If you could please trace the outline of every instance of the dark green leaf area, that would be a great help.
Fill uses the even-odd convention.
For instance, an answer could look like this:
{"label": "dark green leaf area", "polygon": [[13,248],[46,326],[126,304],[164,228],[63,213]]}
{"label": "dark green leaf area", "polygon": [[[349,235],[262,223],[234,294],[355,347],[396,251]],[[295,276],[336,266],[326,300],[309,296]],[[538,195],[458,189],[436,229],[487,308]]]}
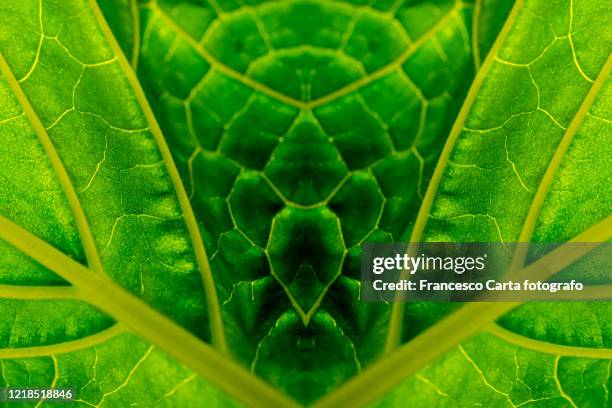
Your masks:
{"label": "dark green leaf area", "polygon": [[254,94],[243,108],[237,112],[241,113],[232,119],[225,126],[226,131],[221,140],[219,149],[224,154],[246,167],[261,170],[269,160],[272,153],[279,142],[279,138],[287,132],[295,117],[295,109],[264,97]]}
{"label": "dark green leaf area", "polygon": [[301,209],[288,207],[274,218],[270,241],[266,249],[269,256],[273,274],[286,289],[299,314],[307,322],[318,300],[324,295],[324,291],[340,273],[344,256],[346,252],[338,219],[326,206],[313,209]]}
{"label": "dark green leaf area", "polygon": [[241,10],[225,18],[209,32],[208,43],[207,47],[215,57],[229,66],[240,72],[245,72],[250,62],[267,53],[267,46],[264,40],[258,31],[257,23],[253,17],[253,15],[246,10]]}
{"label": "dark green leaf area", "polygon": [[[204,46],[222,63],[296,99],[307,100],[325,95],[389,63],[400,55],[410,41],[403,30],[396,25],[390,24],[389,16],[384,12],[371,8],[356,14],[354,8],[343,3],[329,4],[304,0],[292,2],[269,2],[254,14],[247,8],[239,9],[220,20],[219,24],[210,29]],[[342,49],[343,53],[332,52],[331,49]]]}
{"label": "dark green leaf area", "polygon": [[252,367],[257,363],[257,351],[261,343],[278,324],[284,314],[291,313],[296,313],[292,307],[284,291],[270,275],[252,280],[245,280],[232,284],[230,293],[221,293],[226,299],[221,305],[228,342],[234,356],[239,360]]}
{"label": "dark green leaf area", "polygon": [[485,58],[505,21],[514,3],[514,0],[482,0],[480,7],[480,22],[479,26],[474,28],[478,35],[477,38],[479,57],[481,61]]}
{"label": "dark green leaf area", "polygon": [[375,112],[383,129],[386,129],[392,141],[393,146],[398,150],[410,149],[415,143],[417,136],[423,132],[425,123],[423,123],[421,115],[427,110],[425,106],[432,103],[426,101],[418,88],[413,86],[407,77],[398,71],[369,84],[359,91],[366,103],[364,109]]}
{"label": "dark green leaf area", "polygon": [[257,245],[261,247],[265,247],[270,232],[271,220],[283,206],[283,202],[275,193],[270,185],[259,173],[252,171],[247,171],[240,176],[237,181],[229,199],[229,204],[237,227]]}
{"label": "dark green leaf area", "polygon": [[139,51],[134,49],[135,48],[134,33],[135,28],[130,0],[115,0],[111,1],[107,0],[101,0],[98,3],[104,14],[108,24],[114,33],[116,33],[116,37],[121,48],[128,58],[129,59],[134,53]]}
{"label": "dark green leaf area", "polygon": [[347,169],[337,150],[310,115],[306,114],[301,116],[296,123],[276,149],[264,172],[277,187],[286,199],[302,205],[308,205],[323,201],[338,185],[347,173]]}
{"label": "dark green leaf area", "polygon": [[379,334],[384,333],[388,326],[390,305],[386,303],[380,303],[354,302],[359,298],[360,282],[352,278],[340,276],[330,288],[320,308],[326,310],[334,317],[337,326],[341,327],[346,336],[352,340],[358,361],[364,366],[378,357],[380,350],[384,348],[385,338]]}
{"label": "dark green leaf area", "polygon": [[[229,287],[233,290],[232,286],[233,282],[252,281],[269,275],[268,263],[263,250],[259,247],[253,244],[243,233],[236,229],[222,233],[219,242],[219,249],[211,257],[211,264],[223,270],[227,270],[231,269],[233,273],[218,277],[219,285],[223,288]],[[227,292],[228,297],[231,294]],[[222,291],[222,298],[224,298]]]}
{"label": "dark green leaf area", "polygon": [[403,30],[396,25],[390,24],[385,15],[379,11],[367,10],[358,17],[353,30],[346,42],[345,52],[359,60],[360,60],[367,72],[372,72],[399,57],[410,41]]}
{"label": "dark green leaf area", "polygon": [[211,183],[191,184],[191,193],[194,210],[201,217],[204,213],[209,221],[203,230],[204,238],[209,252],[213,253],[217,251],[221,234],[232,229],[233,221],[226,200],[239,173],[239,167],[232,161],[218,154],[206,152],[202,152],[188,161],[189,167],[186,171],[189,176],[194,173],[205,175],[211,178]]}
{"label": "dark green leaf area", "polygon": [[[305,403],[345,380],[376,357],[384,345],[389,306],[359,303],[360,245],[365,242],[391,242],[407,238],[438,155],[474,72],[470,44],[471,2],[459,3],[449,0],[429,2],[292,0],[288,1],[220,1],[205,3],[161,1],[141,5],[143,30],[139,76],[156,111],[198,218],[222,305],[224,323],[231,353],[267,380]],[[320,378],[291,374],[309,363]]]}
{"label": "dark green leaf area", "polygon": [[332,200],[329,205],[340,218],[342,221],[342,230],[347,246],[357,245],[362,238],[375,228],[383,208],[384,197],[381,192],[374,177],[368,172],[360,171],[353,174],[346,183],[344,183]]}
{"label": "dark green leaf area", "polygon": [[422,195],[423,170],[423,160],[415,149],[393,155],[379,161],[371,170],[376,179],[382,195],[387,198],[386,204],[380,218],[379,223],[380,228],[391,233],[397,239],[405,233],[406,225],[409,225],[414,213],[418,211],[420,201],[413,199]]}
{"label": "dark green leaf area", "polygon": [[[357,280],[361,280],[361,246],[357,245],[348,249],[347,254],[343,268],[343,276]],[[369,242],[382,243],[391,243],[394,241],[392,235],[387,232],[377,228],[370,232],[365,239],[361,240],[360,244]]]}
{"label": "dark green leaf area", "polygon": [[377,114],[371,111],[360,94],[348,96],[332,103],[325,105],[315,112],[324,130],[333,138],[333,142],[340,152],[349,169],[353,170],[367,166],[387,155],[393,150],[393,145],[386,129],[387,125],[380,121]]}
{"label": "dark green leaf area", "polygon": [[[177,32],[165,26],[165,18],[152,21],[153,30],[148,31],[146,40],[168,46],[147,48],[143,56],[145,61],[164,59],[164,64],[147,74],[162,88],[181,98],[187,97],[187,93],[210,68],[229,68],[237,74],[251,78],[259,84],[288,96],[294,100],[308,102],[342,90],[358,80],[367,80],[369,75],[380,75],[384,69],[389,74],[401,66],[408,73],[420,77],[415,81],[429,98],[450,90],[464,79],[465,62],[469,60],[469,26],[462,21],[450,19],[448,23],[449,30],[429,38],[439,19],[457,12],[463,14],[463,10],[450,0],[441,1],[434,5],[427,3],[415,7],[409,4],[387,4],[391,2],[370,2],[369,7],[349,2],[325,2],[308,0],[265,2],[248,7],[220,4],[213,11],[209,5],[195,6],[189,2],[170,3],[162,0],[154,9],[173,19],[182,31]],[[198,42],[201,49],[195,50],[186,40],[186,36]],[[190,72],[177,73],[172,66],[190,67]],[[414,44],[421,36],[429,39],[418,49]],[[429,69],[433,64],[441,68],[434,71]],[[145,22],[150,18],[146,12],[142,17]],[[470,5],[466,4],[465,10],[469,11]],[[214,18],[215,13],[222,18]]]}
{"label": "dark green leaf area", "polygon": [[297,100],[310,101],[324,96],[362,77],[363,69],[354,59],[331,50],[300,49],[282,50],[263,57],[252,66],[250,73],[253,78]]}
{"label": "dark green leaf area", "polygon": [[[327,312],[319,309],[305,328],[301,318],[294,312],[285,313],[262,341],[258,348],[256,357],[251,367],[258,374],[274,382],[303,402],[313,402],[319,396],[333,389],[336,384],[347,376],[356,374],[361,367],[351,341],[338,326],[333,317]],[[287,365],[287,359],[293,363]]]}

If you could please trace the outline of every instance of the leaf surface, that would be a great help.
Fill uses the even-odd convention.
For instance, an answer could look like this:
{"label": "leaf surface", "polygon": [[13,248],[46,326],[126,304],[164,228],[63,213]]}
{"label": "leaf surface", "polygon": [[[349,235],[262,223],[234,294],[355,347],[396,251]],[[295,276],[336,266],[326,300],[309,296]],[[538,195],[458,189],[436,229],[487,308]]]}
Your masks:
{"label": "leaf surface", "polygon": [[399,406],[409,405],[416,406],[456,407],[478,405],[513,408],[517,406],[536,407],[576,407],[591,406],[604,407],[609,405],[608,391],[610,384],[610,360],[557,355],[551,353],[534,351],[509,344],[489,334],[483,334],[447,353],[434,363],[422,370],[371,406],[376,407]]}
{"label": "leaf surface", "polygon": [[[603,3],[519,1],[497,42],[492,43],[511,4],[503,1],[441,2],[282,1],[142,2],[137,18],[131,1],[100,1],[118,45],[93,1],[0,4],[0,180],[5,189],[0,189],[0,309],[8,318],[0,322],[0,385],[76,386],[80,404],[178,406],[220,405],[295,406],[294,402],[259,379],[264,379],[301,402],[330,406],[361,406],[381,397],[379,405],[606,406],[610,384],[609,303],[465,305],[415,304],[391,311],[389,305],[358,302],[359,244],[369,241],[427,240],[478,241],[609,239],[610,193],[604,186],[611,166],[600,140],[609,134],[609,31],[603,23],[609,12]],[[407,341],[398,351],[379,359],[387,335],[391,344]],[[152,112],[130,65],[135,68],[153,108]],[[464,102],[466,92],[478,67],[480,71]],[[226,351],[251,373],[224,356]]]}
{"label": "leaf surface", "polygon": [[104,15],[107,22],[126,57],[134,68],[137,66],[140,47],[140,18],[137,0],[100,0],[98,3]]}
{"label": "leaf surface", "polygon": [[309,403],[356,373],[378,356],[384,341],[389,306],[358,304],[359,245],[364,242],[402,240],[408,235],[433,166],[474,71],[470,39],[473,4],[447,1],[419,4],[300,1],[277,2],[212,2],[202,5],[161,1],[142,4],[143,36],[138,74],[163,128],[201,225],[221,303],[228,343],[233,354],[253,371],[302,401]]}
{"label": "leaf surface", "polygon": [[[188,200],[169,153],[143,93],[95,3],[77,0],[65,2],[30,1],[0,4],[0,134],[1,142],[0,179],[4,187],[0,192],[0,265],[0,309],[3,316],[0,337],[1,386],[74,387],[79,405],[120,405],[130,401],[154,405],[198,404],[203,400],[232,405],[228,398],[187,368],[211,378],[242,401],[293,404],[255,380],[249,389],[249,374],[203,343],[209,340],[223,353],[222,333],[215,325],[216,290],[207,281],[207,260]],[[242,385],[239,395],[229,378]]]}
{"label": "leaf surface", "polygon": [[[610,191],[598,187],[610,177],[609,154],[597,147],[609,137],[609,120],[606,108],[609,104],[610,43],[605,38],[582,49],[579,44],[583,35],[594,35],[602,28],[598,13],[605,13],[603,3],[580,4],[562,3],[556,9],[556,25],[538,30],[527,27],[534,18],[551,18],[544,4],[527,1],[499,51],[492,58],[482,85],[467,117],[454,126],[461,131],[447,145],[450,153],[439,162],[440,177],[433,201],[428,215],[422,210],[426,223],[422,238],[429,241],[486,242],[491,241],[514,242],[519,241],[564,242],[608,217],[612,212]],[[557,338],[566,337],[565,343],[580,345],[605,345],[609,340],[600,337],[599,341],[577,340],[581,335],[588,336],[587,326],[598,332],[597,315],[610,314],[609,303],[592,303],[584,305],[583,313],[575,319],[566,316],[575,304],[542,305],[534,303],[516,311],[517,321],[511,324],[512,316],[505,317],[501,324],[522,326],[524,332],[534,332],[537,325],[540,340],[550,340],[545,333],[549,331]],[[548,38],[529,48],[516,49],[515,44],[526,44],[532,36]],[[573,330],[576,334],[559,334],[565,330]]]}
{"label": "leaf surface", "polygon": [[[603,3],[558,2],[553,9],[547,2],[525,0],[517,3],[470,90],[433,175],[411,237],[411,241],[502,242],[530,241],[541,242],[597,242],[610,240],[611,212],[609,190],[601,187],[610,179],[609,153],[602,147],[609,136],[610,73],[612,64],[609,33],[585,47],[584,37],[596,38],[609,18],[609,11]],[[609,402],[606,390],[609,383],[610,349],[609,302],[584,303],[532,303],[516,308],[519,304],[474,304],[466,306],[395,304],[388,345],[393,349],[396,335],[408,342],[369,372],[320,402],[321,407],[337,403],[377,375],[397,369],[408,375],[429,363],[422,371],[404,382],[393,398],[408,397],[410,388],[427,382],[440,403],[454,405],[452,399],[460,396],[456,381],[477,374],[477,381],[461,381],[461,387],[486,387],[482,399],[494,405],[542,404],[546,406],[606,406]],[[539,351],[544,363],[535,365],[515,363],[516,375],[503,374],[504,361],[526,350]],[[535,388],[522,378],[521,370],[530,370],[543,385],[553,369],[551,394],[534,397]],[[496,320],[500,326],[492,326],[490,331],[511,345],[503,347],[486,335],[466,341]],[[600,386],[590,388],[578,383],[571,367],[579,367]],[[431,316],[424,333],[413,327],[414,318],[426,312]],[[488,357],[479,362],[465,352],[469,346]],[[440,367],[458,373],[456,377],[430,375]],[[362,400],[383,394],[389,388],[382,386]],[[529,259],[517,253],[518,267],[529,264]],[[536,25],[536,18],[551,21],[551,25]],[[533,395],[517,392],[526,384]],[[445,349],[451,351],[433,362]],[[471,392],[462,394],[462,398],[470,398]],[[560,366],[567,377],[560,377]],[[446,365],[456,355],[456,362]]]}

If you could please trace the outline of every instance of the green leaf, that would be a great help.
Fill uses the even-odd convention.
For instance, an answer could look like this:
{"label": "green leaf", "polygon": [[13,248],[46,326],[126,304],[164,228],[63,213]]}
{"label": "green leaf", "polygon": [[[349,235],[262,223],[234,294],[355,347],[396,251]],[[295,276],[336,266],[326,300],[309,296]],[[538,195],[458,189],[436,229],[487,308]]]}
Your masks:
{"label": "green leaf", "polygon": [[[204,338],[208,337],[205,307],[201,280],[184,218],[169,174],[152,133],[112,49],[107,45],[93,48],[80,40],[85,34],[93,42],[105,41],[101,30],[94,31],[88,28],[96,22],[86,4],[76,2],[55,10],[31,3],[20,5],[19,12],[2,14],[2,80],[0,84],[4,116],[2,132],[5,148],[2,165],[3,185],[11,185],[11,190],[3,190],[1,213],[81,262],[87,262],[96,272],[107,274],[131,292],[138,295]],[[14,276],[2,275],[2,284],[64,284],[44,271],[31,271],[31,262],[4,246],[2,259],[10,258]],[[31,25],[32,37],[23,40],[22,47],[11,47],[11,37],[16,38],[26,24]],[[59,19],[65,17],[75,21],[70,30],[62,29]]]}
{"label": "green leaf", "polygon": [[[96,24],[93,14],[84,3],[76,2],[55,10],[34,4],[23,4],[17,13],[2,13],[2,80],[0,84],[4,116],[2,133],[5,140],[2,168],[3,184],[12,186],[3,192],[1,213],[81,262],[87,262],[96,272],[102,272],[204,338],[208,338],[205,306],[201,280],[185,220],[167,168],[153,135],[113,51],[108,45],[93,47],[81,41],[81,36],[91,37],[90,42],[104,42],[102,30],[92,31],[89,26]],[[4,284],[64,284],[44,271],[31,271],[31,262],[6,246],[2,250],[11,261],[14,276],[1,276]],[[21,48],[11,47],[11,37],[16,37],[27,23],[31,26],[32,38],[24,40]],[[60,17],[75,20],[70,30],[61,29]]]}
{"label": "green leaf", "polygon": [[133,404],[152,406],[185,406],[209,404],[213,402],[221,406],[233,407],[238,405],[217,389],[164,352],[133,335],[120,330],[102,332],[84,339],[45,347],[24,348],[9,350],[0,350],[3,387],[32,388],[48,387],[73,389],[76,393],[75,400],[71,405],[86,407],[95,404],[102,406],[122,406]]}
{"label": "green leaf", "polygon": [[485,59],[497,36],[507,18],[510,11],[514,3],[514,0],[476,0],[475,3],[473,17],[473,29],[472,44],[475,66],[479,69],[483,60]]}
{"label": "green leaf", "polygon": [[98,3],[108,24],[112,31],[126,57],[134,68],[137,66],[140,47],[140,18],[137,0],[100,0]]}
{"label": "green leaf", "polygon": [[[360,406],[377,401],[378,406],[516,406],[606,406],[609,402],[611,348],[610,303],[535,304],[499,303],[386,305],[359,302],[359,245],[364,242],[413,241],[606,241],[611,237],[610,162],[602,143],[609,134],[610,13],[603,2],[518,0],[495,41],[512,3],[505,1],[325,1],[321,0],[180,2],[165,0],[141,2],[118,0],[99,0],[109,23],[93,0],[39,1],[0,3],[0,141],[0,241],[0,370],[0,386],[75,387],[79,405],[218,406],[296,407],[294,399],[319,407]],[[563,256],[563,246],[522,270],[527,274]],[[521,270],[529,261],[517,252],[514,266]],[[607,287],[591,287],[593,293],[606,293]]]}
{"label": "green leaf", "polygon": [[163,129],[202,228],[220,298],[230,352],[253,371],[301,401],[310,403],[365,367],[380,354],[386,334],[389,306],[358,304],[359,245],[367,241],[404,239],[408,236],[429,176],[474,72],[470,35],[473,5],[446,1],[414,5],[397,2],[373,2],[366,6],[352,2],[296,1],[280,2],[213,2],[202,4],[160,1],[142,4],[143,33],[138,73]]}
{"label": "green leaf", "polygon": [[[609,191],[601,188],[610,178],[610,157],[603,147],[610,133],[609,101],[612,64],[609,34],[596,41],[606,22],[598,17],[610,13],[603,2],[580,3],[564,2],[553,7],[547,2],[524,0],[517,3],[476,78],[453,127],[427,191],[411,236],[411,241],[502,242],[528,241],[551,242],[598,242],[610,240],[612,222]],[[408,398],[415,384],[429,385],[438,404],[452,404],[451,399],[463,398],[458,404],[470,404],[474,393],[484,405],[515,405],[541,400],[544,406],[604,406],[608,404],[609,367],[612,354],[610,347],[610,302],[588,303],[530,303],[508,313],[521,304],[477,303],[464,306],[449,314],[449,306],[395,304],[388,345],[392,350],[401,336],[408,342],[369,371],[321,401],[319,407],[331,406],[348,400],[357,389],[386,373],[393,372],[376,391],[362,395],[358,404],[372,401],[410,374],[419,373],[405,381],[387,403],[398,397]],[[504,374],[504,362],[526,349],[538,351],[533,358],[542,359],[542,364],[514,363],[515,375]],[[483,335],[456,347],[498,320],[506,329],[493,325],[489,330],[510,345],[506,346]],[[564,254],[562,247],[525,269],[525,276]],[[575,379],[581,370],[593,381],[594,387],[585,386]],[[415,319],[430,328],[419,334],[414,332]],[[526,262],[524,254],[516,253],[516,266],[522,268]],[[539,382],[526,381],[520,370],[528,370]],[[437,370],[454,373],[450,383],[448,376],[432,376]],[[550,27],[534,24],[534,20],[544,18],[551,21]],[[535,383],[547,392],[535,397]],[[554,381],[552,389],[544,380],[551,377]],[[485,356],[478,359],[469,356],[475,353]],[[533,394],[524,394],[526,384]],[[596,358],[601,360],[576,359],[581,357]],[[481,387],[484,392],[470,390]]]}
{"label": "green leaf", "polygon": [[[415,230],[413,237],[432,241],[511,242],[521,241],[564,242],[612,214],[611,195],[598,187],[611,176],[609,156],[598,147],[609,133],[605,107],[609,105],[609,42],[604,40],[580,47],[584,35],[595,36],[602,23],[594,16],[603,11],[603,4],[560,5],[556,10],[558,17],[550,28],[520,30],[522,26],[545,14],[546,5],[527,1],[507,39],[486,66],[486,73],[468,115],[459,118],[449,139],[428,194],[436,196],[431,203],[426,199],[420,215],[424,231]],[[555,312],[532,303],[516,313],[518,321],[513,321],[512,315],[504,318],[501,324],[522,327],[521,332],[540,332],[538,339],[548,340],[546,332],[557,332],[555,338],[573,339],[575,345],[592,345],[575,340],[585,334],[578,334],[584,326],[565,317],[576,306],[565,303],[555,305]],[[589,310],[582,318],[585,326],[589,315],[607,315],[612,310],[609,303],[587,305]],[[514,44],[526,44],[533,36],[545,38],[518,52]],[[611,340],[600,339],[599,344],[603,345]],[[563,334],[557,333],[565,330],[573,331]]]}
{"label": "green leaf", "polygon": [[[3,148],[0,157],[0,179],[4,187],[0,192],[0,285],[2,324],[0,332],[1,386],[34,387],[74,387],[80,403],[122,405],[131,401],[148,405],[198,405],[204,401],[232,405],[228,398],[195,374],[201,374],[240,401],[263,405],[294,404],[224,357],[225,345],[218,304],[205,250],[189,201],[159,128],[136,79],[95,3],[77,0],[59,3],[39,2],[15,2],[0,9],[0,136]],[[203,343],[209,339],[218,351]]]}
{"label": "green leaf", "polygon": [[377,407],[400,406],[428,406],[445,407],[478,405],[510,408],[521,405],[539,407],[581,407],[585,406],[604,407],[609,405],[608,391],[610,384],[610,359],[583,358],[538,351],[514,346],[486,333],[457,347],[403,383],[372,406]]}

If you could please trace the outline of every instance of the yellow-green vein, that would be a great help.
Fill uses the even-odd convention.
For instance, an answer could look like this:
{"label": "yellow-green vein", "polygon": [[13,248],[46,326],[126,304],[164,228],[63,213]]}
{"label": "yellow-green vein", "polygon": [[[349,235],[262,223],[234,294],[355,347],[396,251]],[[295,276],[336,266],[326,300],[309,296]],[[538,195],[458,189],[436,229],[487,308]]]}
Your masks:
{"label": "yellow-green vein", "polygon": [[474,62],[475,70],[477,71],[480,69],[481,63],[479,41],[479,37],[480,21],[482,9],[482,2],[485,0],[475,0],[473,15],[472,24],[472,53]]}
{"label": "yellow-green vein", "polygon": [[[516,18],[523,5],[523,0],[517,0],[504,25],[474,80],[449,135],[433,174],[415,222],[410,238],[410,243],[416,243],[420,241],[437,191],[443,174],[454,146],[462,130],[466,119],[474,103],[485,78],[513,25]],[[404,307],[403,302],[395,302],[393,305],[385,351],[388,354],[400,344]]]}
{"label": "yellow-green vein", "polygon": [[84,249],[88,264],[94,271],[102,273],[104,271],[98,250],[93,237],[89,223],[73,184],[49,135],[26,95],[12,71],[2,52],[0,50],[0,71],[5,78],[23,110],[39,140],[57,177],[72,212],[79,235]]}
{"label": "yellow-green vein", "polygon": [[115,337],[126,331],[120,324],[116,324],[106,329],[92,335],[78,339],[50,345],[16,348],[8,348],[4,349],[0,348],[0,359],[8,359],[27,358],[49,356],[68,353],[96,346],[110,340]]}
{"label": "yellow-green vein", "polygon": [[[331,393],[319,400],[312,408],[330,408],[342,406],[360,407],[372,402],[397,385],[405,378],[415,373],[427,364],[462,342],[479,333],[488,325],[521,304],[520,302],[479,302],[465,305],[393,352],[387,355]],[[521,272],[521,276],[538,276],[544,278],[549,277],[584,256],[586,251],[595,249],[598,245],[586,246],[570,246],[566,243],[525,268]],[[612,239],[612,216],[604,220],[575,237],[567,243],[584,242],[600,243]]]}
{"label": "yellow-green vein", "polygon": [[133,26],[133,47],[130,61],[133,69],[135,72],[137,69],[138,62],[140,50],[140,18],[138,4],[138,0],[129,0],[130,6],[130,13],[132,14]]}
{"label": "yellow-green vein", "polygon": [[606,348],[596,348],[562,345],[533,339],[510,331],[496,324],[492,324],[485,330],[508,343],[527,349],[549,354],[564,356],[568,356],[584,358],[605,359],[612,359],[612,349]]}
{"label": "yellow-green vein", "polygon": [[165,163],[179,201],[192,242],[194,251],[203,282],[210,322],[212,343],[221,353],[227,353],[227,347],[217,292],[202,237],[189,198],[164,137],[135,74],[108,26],[95,0],[89,0],[90,6],[98,22],[99,26],[113,50],[130,84],[145,117]]}
{"label": "yellow-green vein", "polygon": [[23,286],[0,284],[0,299],[44,300],[59,299],[79,299],[79,292],[74,288],[70,286]]}

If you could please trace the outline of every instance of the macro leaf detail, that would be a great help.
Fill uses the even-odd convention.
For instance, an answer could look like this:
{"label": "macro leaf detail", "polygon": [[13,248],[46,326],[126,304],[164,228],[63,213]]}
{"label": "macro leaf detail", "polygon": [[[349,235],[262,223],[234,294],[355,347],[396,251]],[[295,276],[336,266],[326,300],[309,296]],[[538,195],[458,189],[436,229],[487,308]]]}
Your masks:
{"label": "macro leaf detail", "polygon": [[[419,7],[379,3],[368,6],[341,2],[300,1],[264,2],[238,7],[229,3],[198,5],[159,1],[142,5],[143,37],[139,71],[186,185],[191,187],[191,201],[202,226],[220,296],[230,347],[255,373],[263,376],[303,401],[311,401],[355,373],[378,355],[376,344],[384,341],[384,321],[389,309],[383,304],[348,309],[344,304],[358,302],[359,244],[373,240],[400,240],[408,235],[428,178],[474,70],[470,40],[472,4],[449,2]],[[244,321],[243,312],[248,309],[251,319]]]}
{"label": "macro leaf detail", "polygon": [[577,255],[568,262],[578,271],[594,301],[506,303],[364,302],[360,299],[361,244],[390,242],[555,242],[561,246],[537,261],[517,250],[511,266],[527,272],[541,265],[551,274],[566,272],[546,264],[572,242],[607,242],[612,238],[611,86],[612,13],[601,0],[409,0],[0,0],[0,387],[73,388],[76,406],[114,406],[393,407],[397,406],[610,407],[612,337],[609,272],[593,269]]}

